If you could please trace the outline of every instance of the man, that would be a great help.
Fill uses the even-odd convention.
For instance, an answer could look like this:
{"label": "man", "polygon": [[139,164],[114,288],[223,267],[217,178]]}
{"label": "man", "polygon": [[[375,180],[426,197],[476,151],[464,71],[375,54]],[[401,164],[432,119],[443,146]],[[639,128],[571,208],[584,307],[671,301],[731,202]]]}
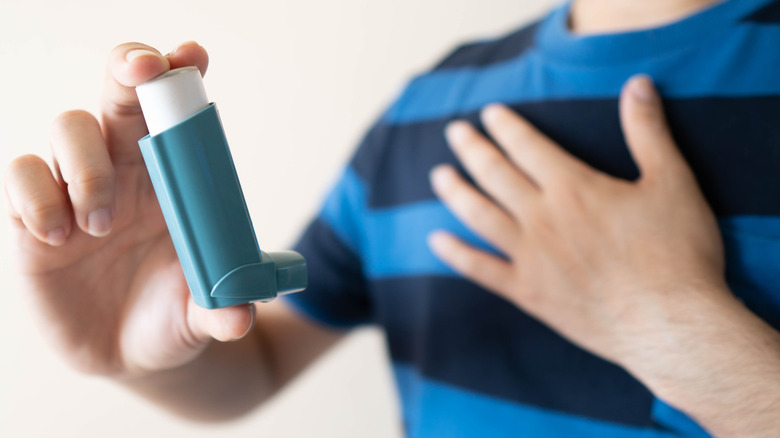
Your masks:
{"label": "man", "polygon": [[[67,112],[54,123],[53,147],[61,179],[56,181],[41,158],[23,157],[12,163],[7,184],[25,282],[64,357],[82,370],[109,375],[183,415],[219,419],[241,414],[263,400],[342,335],[336,328],[375,322],[386,328],[409,436],[705,436],[706,432],[670,404],[691,415],[716,436],[773,436],[777,432],[780,341],[775,330],[780,314],[777,286],[772,281],[779,252],[774,193],[779,83],[777,78],[780,5],[771,0],[670,0],[647,2],[579,0],[503,39],[461,47],[427,74],[415,79],[368,135],[298,246],[310,262],[311,288],[282,305],[259,306],[256,325],[253,305],[208,312],[192,304],[135,143],[146,131],[132,87],[170,68],[196,64],[205,72],[207,54],[196,43],[185,44],[167,57],[141,44],[121,45],[112,54],[101,124],[85,112]],[[651,75],[663,93],[674,133],[722,224],[732,288],[750,311],[724,286],[722,253],[714,220],[663,124],[659,100],[648,78],[637,78],[628,85],[620,103],[626,143],[618,125],[616,101],[623,81],[639,71]],[[570,157],[514,113],[519,113],[602,174]],[[505,151],[511,166],[471,124],[481,125]],[[484,195],[442,162],[459,167],[456,155]],[[579,37],[571,32],[600,33],[651,28],[632,32]],[[454,156],[441,134],[445,127]],[[210,341],[241,339],[227,345]],[[433,167],[433,189],[426,180]]]}

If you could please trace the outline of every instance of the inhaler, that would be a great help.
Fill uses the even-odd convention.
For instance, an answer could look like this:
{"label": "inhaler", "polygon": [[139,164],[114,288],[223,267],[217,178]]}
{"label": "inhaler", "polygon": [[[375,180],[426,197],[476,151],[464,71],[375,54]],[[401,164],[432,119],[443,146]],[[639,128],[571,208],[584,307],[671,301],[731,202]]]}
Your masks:
{"label": "inhaler", "polygon": [[290,251],[266,253],[260,250],[216,106],[208,101],[198,67],[185,67],[169,71],[139,86],[136,90],[149,133],[138,142],[189,288],[195,303],[204,308],[219,308],[257,301],[269,301],[279,295],[303,290],[307,284],[306,262],[300,254]]}

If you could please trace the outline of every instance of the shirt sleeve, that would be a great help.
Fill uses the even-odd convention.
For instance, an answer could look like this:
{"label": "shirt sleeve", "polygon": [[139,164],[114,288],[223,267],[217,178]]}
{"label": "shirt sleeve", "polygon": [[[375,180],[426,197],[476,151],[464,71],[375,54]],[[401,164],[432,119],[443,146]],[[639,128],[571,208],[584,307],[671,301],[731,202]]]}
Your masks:
{"label": "shirt sleeve", "polygon": [[380,120],[364,138],[349,164],[327,196],[319,213],[310,223],[294,248],[306,258],[309,283],[305,291],[283,296],[284,300],[296,310],[313,320],[332,327],[345,328],[373,322],[373,308],[366,271],[366,254],[365,221],[368,199],[366,174],[373,171],[392,128]]}
{"label": "shirt sleeve", "polygon": [[348,181],[353,171],[347,169],[341,179],[329,194],[323,207],[318,215],[308,226],[294,248],[306,258],[308,273],[308,286],[304,291],[284,296],[284,300],[300,313],[320,323],[333,327],[346,328],[371,322],[372,311],[358,243],[360,232],[360,219],[353,193],[349,193]]}
{"label": "shirt sleeve", "polygon": [[283,296],[283,300],[305,316],[325,325],[340,328],[346,328],[375,322],[375,309],[370,291],[373,255],[367,242],[367,221],[370,199],[379,190],[394,190],[393,186],[389,187],[377,178],[387,172],[388,154],[398,134],[397,124],[393,122],[398,112],[408,105],[409,85],[412,80],[367,132],[338,180],[326,197],[321,210],[308,226],[294,249],[306,258],[309,283],[305,291]]}

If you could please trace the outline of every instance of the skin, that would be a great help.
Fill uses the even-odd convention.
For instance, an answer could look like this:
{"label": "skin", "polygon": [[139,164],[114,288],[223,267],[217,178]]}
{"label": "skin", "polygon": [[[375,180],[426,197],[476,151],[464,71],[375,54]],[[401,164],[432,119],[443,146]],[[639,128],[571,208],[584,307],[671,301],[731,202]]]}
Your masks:
{"label": "skin", "polygon": [[724,255],[716,221],[666,126],[660,99],[647,76],[631,79],[621,96],[620,111],[626,141],[642,175],[634,182],[617,179],[592,169],[563,150],[519,116],[500,104],[486,107],[481,119],[498,148],[465,121],[456,121],[447,126],[447,137],[452,149],[486,197],[447,164],[431,171],[432,187],[443,203],[464,223],[505,255],[505,259],[471,246],[442,231],[430,235],[430,246],[437,256],[460,273],[516,305],[578,345],[625,368],[660,397],[690,415],[717,437],[773,437],[780,428],[780,335],[741,304],[728,289],[724,276]]}
{"label": "skin", "polygon": [[570,27],[573,32],[583,34],[622,32],[658,26],[675,21],[722,0],[657,0],[647,1],[625,0],[574,0],[570,12]]}
{"label": "skin", "polygon": [[[521,119],[496,106],[485,111],[485,124],[513,161],[503,160],[492,146],[462,122],[447,130],[453,148],[480,185],[499,205],[480,196],[447,167],[434,172],[434,189],[462,220],[509,255],[509,262],[499,261],[441,233],[431,238],[433,249],[458,270],[531,313],[578,344],[628,369],[660,396],[695,417],[718,436],[762,437],[777,429],[778,334],[734,300],[723,282],[723,257],[714,220],[667,131],[654,93],[643,105],[624,95],[621,108],[626,136],[644,175],[636,184],[613,180],[575,161]],[[204,74],[209,57],[199,44],[190,41],[164,57],[156,49],[137,43],[120,44],[109,56],[100,116],[72,110],[58,117],[51,131],[54,173],[40,156],[22,156],[10,163],[5,182],[13,248],[20,285],[51,344],[76,370],[108,376],[175,413],[200,421],[225,420],[245,413],[265,400],[344,335],[310,323],[276,303],[207,311],[193,305],[136,144],[147,133],[133,87],[172,68],[196,64]],[[652,25],[670,16],[627,5],[690,5],[703,2],[635,2],[612,0],[599,10],[625,12],[621,20],[639,19],[634,25]],[[586,31],[595,18],[579,14],[589,0],[580,0],[572,11],[573,29]],[[504,280],[500,284],[474,270],[476,265]],[[487,179],[483,169],[490,169],[496,175]],[[675,217],[663,214],[674,207]]]}

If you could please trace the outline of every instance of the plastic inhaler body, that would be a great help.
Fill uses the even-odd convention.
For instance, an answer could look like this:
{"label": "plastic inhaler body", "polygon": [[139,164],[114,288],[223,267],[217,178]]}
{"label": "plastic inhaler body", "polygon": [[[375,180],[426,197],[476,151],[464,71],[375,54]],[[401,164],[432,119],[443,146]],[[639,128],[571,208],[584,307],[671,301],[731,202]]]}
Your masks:
{"label": "plastic inhaler body", "polygon": [[171,71],[136,88],[150,133],[138,142],[187,282],[195,302],[204,308],[220,308],[255,301],[268,301],[281,294],[303,290],[307,283],[306,263],[301,255],[291,251],[267,253],[260,250],[216,107],[206,100],[199,71],[194,66]]}

